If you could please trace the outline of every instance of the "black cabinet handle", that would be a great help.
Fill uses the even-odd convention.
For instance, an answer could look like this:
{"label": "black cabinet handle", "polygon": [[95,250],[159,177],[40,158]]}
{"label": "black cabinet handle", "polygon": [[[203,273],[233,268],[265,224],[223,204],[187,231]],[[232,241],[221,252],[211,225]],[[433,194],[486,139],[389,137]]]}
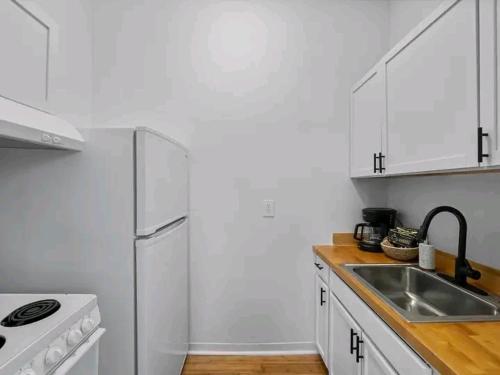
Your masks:
{"label": "black cabinet handle", "polygon": [[383,161],[381,160],[385,159],[385,155],[383,155],[380,151],[379,153],[379,157],[378,155],[379,162],[379,166],[378,171],[381,173],[387,169],[383,166]]}
{"label": "black cabinet handle", "polygon": [[325,304],[326,301],[323,298],[323,296],[326,291],[321,287],[320,290],[320,306],[324,306],[322,305]]}
{"label": "black cabinet handle", "polygon": [[321,264],[314,262],[316,263],[314,263],[316,267],[320,270],[322,270],[324,267],[320,265]]}
{"label": "black cabinet handle", "polygon": [[489,155],[487,152],[486,155],[483,151],[483,139],[484,137],[488,137],[489,134],[485,132],[483,132],[483,128],[482,127],[478,127],[478,162],[481,163],[482,163],[484,158],[489,157]]}
{"label": "black cabinet handle", "polygon": [[[385,159],[385,155],[382,154],[382,152],[379,152],[378,155],[375,153],[373,155],[373,173],[383,173],[383,170],[384,172],[386,168],[383,165],[383,159]],[[378,167],[377,164],[377,160],[378,162]]]}
{"label": "black cabinet handle", "polygon": [[356,363],[359,363],[360,359],[363,359],[364,357],[360,352],[361,349],[360,344],[363,344],[363,340],[360,339],[359,336],[356,336]]}
{"label": "black cabinet handle", "polygon": [[353,354],[355,349],[356,349],[354,345],[354,339],[355,335],[357,338],[357,334],[351,327],[350,332],[350,354]]}

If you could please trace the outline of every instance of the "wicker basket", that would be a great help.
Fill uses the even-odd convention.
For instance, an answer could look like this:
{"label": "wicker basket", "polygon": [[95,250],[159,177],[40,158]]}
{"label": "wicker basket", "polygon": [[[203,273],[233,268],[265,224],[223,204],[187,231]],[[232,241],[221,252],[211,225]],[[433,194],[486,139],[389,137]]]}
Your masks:
{"label": "wicker basket", "polygon": [[404,248],[409,248],[413,247],[418,246],[418,229],[399,227],[395,227],[397,228],[390,229],[387,236],[389,240],[390,244],[396,245],[400,246]]}
{"label": "wicker basket", "polygon": [[409,248],[394,247],[389,241],[387,237],[382,241],[381,246],[385,254],[389,257],[397,260],[406,261],[412,260],[418,257],[418,253],[419,247]]}

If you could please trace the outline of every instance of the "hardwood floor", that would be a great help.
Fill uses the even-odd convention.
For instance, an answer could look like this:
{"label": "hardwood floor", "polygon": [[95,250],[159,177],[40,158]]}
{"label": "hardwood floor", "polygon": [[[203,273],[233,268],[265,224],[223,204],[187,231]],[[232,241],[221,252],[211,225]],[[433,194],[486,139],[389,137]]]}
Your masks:
{"label": "hardwood floor", "polygon": [[222,375],[246,375],[265,374],[270,375],[293,374],[319,374],[324,375],[328,373],[321,359],[318,355],[300,355],[296,356],[188,356],[182,375],[207,375],[211,374]]}

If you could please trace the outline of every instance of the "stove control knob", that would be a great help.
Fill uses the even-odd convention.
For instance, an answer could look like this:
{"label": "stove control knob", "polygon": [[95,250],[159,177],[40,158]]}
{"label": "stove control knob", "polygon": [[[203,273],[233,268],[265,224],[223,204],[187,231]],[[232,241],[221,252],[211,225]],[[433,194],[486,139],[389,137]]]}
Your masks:
{"label": "stove control knob", "polygon": [[78,329],[71,329],[68,334],[67,337],[67,344],[71,347],[72,347],[77,344],[82,340],[83,336],[82,332]]}
{"label": "stove control knob", "polygon": [[63,358],[64,354],[62,349],[58,347],[55,346],[48,349],[48,350],[45,357],[45,362],[47,366],[52,366],[56,364]]}
{"label": "stove control knob", "polygon": [[26,369],[26,370],[21,371],[19,375],[36,375],[36,372],[34,370],[30,369]]}
{"label": "stove control knob", "polygon": [[81,329],[84,335],[88,333],[95,327],[95,323],[93,319],[89,318],[84,318],[81,324]]}

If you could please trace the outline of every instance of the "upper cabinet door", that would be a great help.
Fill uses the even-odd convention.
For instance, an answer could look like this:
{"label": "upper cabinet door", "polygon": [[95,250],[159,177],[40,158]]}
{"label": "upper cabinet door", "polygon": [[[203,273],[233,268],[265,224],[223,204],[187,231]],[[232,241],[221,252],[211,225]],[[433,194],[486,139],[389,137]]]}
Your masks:
{"label": "upper cabinet door", "polygon": [[350,169],[351,177],[359,177],[370,176],[380,174],[378,171],[379,166],[378,157],[382,150],[382,132],[385,127],[386,101],[385,100],[385,82],[383,64],[368,73],[359,83],[355,85],[351,93],[351,120],[350,143]]}
{"label": "upper cabinet door", "polygon": [[49,77],[53,58],[56,30],[55,25],[44,12],[31,2],[27,2],[23,0],[2,0],[0,4],[0,44],[1,48],[0,91],[0,96],[40,109],[47,111],[49,107]]}
{"label": "upper cabinet door", "polygon": [[477,153],[478,107],[478,47],[477,43],[478,31],[476,0],[448,0],[438,7],[435,12],[408,35],[386,56],[387,114],[387,150],[386,165],[388,174],[467,168],[478,166]]}
{"label": "upper cabinet door", "polygon": [[500,95],[498,87],[499,82],[500,64],[499,51],[500,53],[500,0],[481,0],[479,3],[480,35],[480,124],[483,136],[477,142],[481,142],[482,150],[478,148],[478,160],[481,166],[495,166],[500,165],[500,133],[498,121],[500,114]]}

